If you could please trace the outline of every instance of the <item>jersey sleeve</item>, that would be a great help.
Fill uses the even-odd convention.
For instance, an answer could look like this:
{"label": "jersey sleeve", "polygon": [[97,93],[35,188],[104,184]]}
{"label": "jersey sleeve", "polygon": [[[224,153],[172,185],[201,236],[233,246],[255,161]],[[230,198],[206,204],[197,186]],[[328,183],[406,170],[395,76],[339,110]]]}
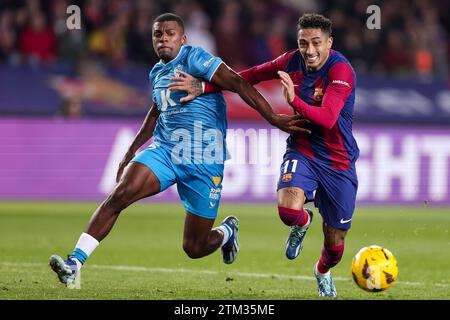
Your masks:
{"label": "jersey sleeve", "polygon": [[330,68],[328,75],[328,84],[323,98],[321,107],[311,106],[296,96],[291,104],[294,108],[301,115],[312,122],[330,129],[334,126],[345,103],[348,97],[354,89],[354,72],[350,65],[344,62],[340,62]]}
{"label": "jersey sleeve", "polygon": [[[251,68],[242,71],[238,73],[239,75],[252,85],[258,84],[260,82],[279,78],[277,71],[285,71],[289,62],[294,54],[296,53],[297,49],[295,49],[285,53],[273,60]],[[215,92],[219,91],[220,89],[208,82],[205,83],[204,94],[208,93]]]}
{"label": "jersey sleeve", "polygon": [[193,47],[189,54],[188,61],[188,73],[197,78],[201,78],[210,81],[216,71],[221,63],[222,63],[222,59],[218,57],[211,54],[203,49],[199,47]]}
{"label": "jersey sleeve", "polygon": [[239,75],[249,82],[250,84],[254,85],[260,82],[279,78],[277,71],[285,71],[292,57],[298,49],[296,49],[287,52],[273,60],[251,68],[239,72]]}

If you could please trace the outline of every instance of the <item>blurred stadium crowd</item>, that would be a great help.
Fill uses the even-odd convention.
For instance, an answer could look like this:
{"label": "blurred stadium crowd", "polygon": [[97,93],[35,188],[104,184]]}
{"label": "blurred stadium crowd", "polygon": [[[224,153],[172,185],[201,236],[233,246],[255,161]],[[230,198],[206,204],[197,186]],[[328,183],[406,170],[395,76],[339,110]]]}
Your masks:
{"label": "blurred stadium crowd", "polygon": [[[0,199],[101,200],[115,185],[116,165],[141,124],[151,104],[151,86],[148,80],[149,70],[158,60],[152,46],[151,31],[153,18],[164,12],[175,12],[184,18],[189,43],[204,48],[220,57],[237,71],[272,59],[296,46],[296,27],[298,19],[305,12],[320,12],[333,21],[334,48],[349,58],[357,73],[358,82],[353,120],[356,138],[360,147],[358,201],[365,204],[450,205],[450,79],[449,75],[450,55],[450,0],[119,0],[0,0],[0,137],[0,166],[8,169],[0,172],[0,192]],[[224,191],[224,199],[239,202],[276,201],[273,184],[277,179],[285,137],[277,132],[266,136],[259,132],[273,132],[268,124],[236,94],[224,91],[231,132],[239,132],[250,137],[230,140],[230,154],[237,159],[240,151],[254,152],[255,158],[268,155],[269,162],[254,164],[228,164],[227,185],[231,187]],[[273,80],[258,84],[258,89],[278,113],[292,114],[292,109],[283,98],[279,81]],[[81,8],[81,30],[67,30],[67,7],[73,3]],[[368,5],[377,4],[381,10],[381,30],[369,30],[366,25]],[[175,191],[164,196],[163,201],[175,201],[178,197]]]}
{"label": "blurred stadium crowd", "polygon": [[[296,46],[296,21],[303,12],[321,12],[333,21],[334,48],[346,54],[359,74],[378,74],[396,77],[427,76],[447,78],[450,61],[450,20],[448,16],[450,1],[414,0],[357,1],[343,0],[330,1],[320,0],[179,0],[88,0],[80,1],[58,0],[0,0],[0,63],[14,65],[30,64],[35,66],[60,62],[75,62],[85,59],[96,61],[117,67],[129,64],[144,64],[150,66],[158,60],[152,48],[151,35],[152,19],[161,13],[168,11],[174,12],[184,17],[189,44],[203,47],[218,56],[237,70],[267,61]],[[82,31],[66,29],[67,7],[71,4],[79,4],[82,14]],[[381,7],[381,30],[370,30],[365,26],[368,15],[365,10],[373,3]]]}

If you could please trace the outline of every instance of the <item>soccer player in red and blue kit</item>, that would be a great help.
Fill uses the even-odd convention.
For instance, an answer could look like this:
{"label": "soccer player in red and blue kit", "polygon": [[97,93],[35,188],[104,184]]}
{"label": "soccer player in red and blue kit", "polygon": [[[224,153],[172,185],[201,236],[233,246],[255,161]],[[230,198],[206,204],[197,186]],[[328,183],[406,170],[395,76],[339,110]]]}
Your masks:
{"label": "soccer player in red and blue kit", "polygon": [[[319,296],[333,297],[337,295],[331,275],[330,269],[339,263],[344,253],[344,239],[350,227],[354,210],[358,183],[355,166],[359,153],[357,144],[352,134],[352,118],[354,105],[356,78],[354,70],[347,59],[339,51],[332,50],[331,21],[320,14],[305,14],[297,21],[298,49],[292,50],[274,60],[238,73],[252,85],[263,81],[280,78],[284,96],[295,112],[311,122],[311,134],[291,134],[287,141],[287,150],[284,156],[277,189],[278,197],[278,210],[281,220],[292,229],[286,243],[286,256],[290,259],[295,259],[302,249],[304,237],[313,217],[312,211],[303,207],[306,202],[313,201],[323,219],[324,241],[320,257],[313,270],[318,284]],[[193,89],[201,86],[188,74],[184,74],[184,78],[174,78],[174,83],[168,87],[189,92],[186,101],[200,93]],[[206,82],[202,93],[212,92],[218,89]]]}

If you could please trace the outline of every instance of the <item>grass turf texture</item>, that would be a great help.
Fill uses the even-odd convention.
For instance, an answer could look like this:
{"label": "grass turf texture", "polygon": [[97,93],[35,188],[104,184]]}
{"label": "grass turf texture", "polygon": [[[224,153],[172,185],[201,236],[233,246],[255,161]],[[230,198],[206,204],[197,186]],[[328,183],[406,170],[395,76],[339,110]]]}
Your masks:
{"label": "grass turf texture", "polygon": [[[240,220],[240,254],[233,265],[224,265],[220,250],[205,258],[194,260],[188,258],[181,249],[184,215],[182,206],[177,204],[138,203],[124,211],[110,234],[100,245],[82,269],[82,290],[69,290],[57,282],[56,275],[48,268],[48,258],[54,253],[64,256],[70,253],[98,203],[25,203],[3,202],[0,207],[0,299],[228,299],[263,300],[318,299],[316,282],[312,274],[313,265],[319,256],[323,239],[320,216],[314,208],[316,216],[306,236],[302,253],[296,260],[290,261],[284,256],[284,246],[289,230],[279,219],[274,205],[222,205],[215,226],[228,214],[236,214]],[[332,272],[339,299],[450,299],[450,210],[446,208],[361,208],[356,209],[351,228],[347,236],[344,256],[341,262]],[[350,265],[353,255],[362,247],[374,244],[384,246],[393,252],[399,264],[399,278],[387,291],[376,293],[365,292],[357,287],[351,277]]]}

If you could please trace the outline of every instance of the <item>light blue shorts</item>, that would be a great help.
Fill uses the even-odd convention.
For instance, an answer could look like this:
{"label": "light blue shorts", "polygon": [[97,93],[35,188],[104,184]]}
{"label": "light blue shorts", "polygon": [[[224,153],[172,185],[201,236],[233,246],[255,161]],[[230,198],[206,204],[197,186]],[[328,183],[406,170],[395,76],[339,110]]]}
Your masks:
{"label": "light blue shorts", "polygon": [[197,164],[189,163],[175,164],[172,160],[169,150],[162,147],[158,147],[150,146],[134,157],[131,161],[141,163],[145,165],[151,169],[158,179],[160,183],[160,192],[161,192],[176,183],[179,196],[187,212],[189,212],[205,218],[212,219],[216,218],[221,195],[224,166],[223,164]]}

